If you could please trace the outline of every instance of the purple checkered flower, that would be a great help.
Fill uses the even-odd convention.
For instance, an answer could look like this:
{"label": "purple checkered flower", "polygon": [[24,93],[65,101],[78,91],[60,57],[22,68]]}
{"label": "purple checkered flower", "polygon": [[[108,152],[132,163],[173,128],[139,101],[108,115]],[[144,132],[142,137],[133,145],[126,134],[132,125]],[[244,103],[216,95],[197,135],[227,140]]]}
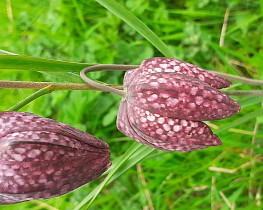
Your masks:
{"label": "purple checkered flower", "polygon": [[216,146],[222,143],[217,135],[213,134],[210,128],[201,121],[210,120],[217,120],[229,117],[241,110],[239,104],[217,89],[230,86],[231,82],[191,64],[176,59],[168,58],[152,58],[142,62],[139,68],[126,72],[124,80],[124,89],[126,93],[126,97],[121,101],[117,121],[117,127],[123,133],[139,142],[155,148],[163,150],[187,152],[193,150],[203,149],[209,146]]}
{"label": "purple checkered flower", "polygon": [[14,112],[0,112],[0,204],[7,204],[20,202],[37,198],[48,198],[61,195],[73,190],[97,178],[111,166],[109,159],[110,154],[108,144],[86,133],[72,127],[47,118],[40,117],[30,113]]}

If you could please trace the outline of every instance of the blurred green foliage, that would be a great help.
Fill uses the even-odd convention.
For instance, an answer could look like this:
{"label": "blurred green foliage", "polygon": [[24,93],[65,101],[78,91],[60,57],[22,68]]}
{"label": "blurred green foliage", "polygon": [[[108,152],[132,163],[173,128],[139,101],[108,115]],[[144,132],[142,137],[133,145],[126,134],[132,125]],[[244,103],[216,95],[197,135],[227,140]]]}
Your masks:
{"label": "blurred green foliage", "polygon": [[[223,142],[223,146],[188,153],[166,152],[155,151],[136,167],[132,168],[105,189],[94,202],[90,209],[121,209],[125,210],[150,209],[164,210],[169,209],[260,209],[259,203],[262,198],[262,177],[263,166],[257,163],[262,159],[262,117],[258,116],[238,124],[234,127],[241,130],[220,132],[219,135]],[[133,29],[93,0],[58,0],[54,1],[42,0],[7,0],[0,2],[0,48],[17,54],[77,62],[140,64],[143,59],[155,56],[163,55]],[[263,21],[263,0],[248,1],[230,0],[226,1],[212,0],[195,1],[191,0],[166,1],[156,0],[137,1],[133,0],[118,1],[148,26],[174,51],[176,58],[191,62],[206,69],[217,69],[224,72],[263,80]],[[120,97],[112,94],[92,91],[56,91],[49,95],[45,95],[26,106],[22,110],[58,120],[88,132],[110,144],[113,160],[125,152],[134,141],[123,136],[116,128],[115,121],[120,100]],[[2,207],[0,209],[73,209],[102,179],[102,178],[61,197],[46,200],[34,201]],[[213,122],[217,126],[225,126],[260,109],[262,98],[236,98],[242,105],[242,111],[229,119]],[[32,90],[12,89],[0,89],[0,110],[4,111],[35,91]],[[58,79],[36,72],[0,71],[0,80],[56,81]],[[122,84],[123,72],[96,72],[91,74],[91,78],[112,84]],[[218,46],[226,9],[229,8],[229,16],[223,47]],[[212,166],[225,169],[238,169],[232,173],[208,170]],[[250,90],[251,86],[235,83],[232,89]],[[252,132],[257,128],[257,135],[252,137]],[[144,171],[139,173],[139,167]],[[141,178],[146,179],[146,185]],[[255,197],[261,195],[260,199]]]}

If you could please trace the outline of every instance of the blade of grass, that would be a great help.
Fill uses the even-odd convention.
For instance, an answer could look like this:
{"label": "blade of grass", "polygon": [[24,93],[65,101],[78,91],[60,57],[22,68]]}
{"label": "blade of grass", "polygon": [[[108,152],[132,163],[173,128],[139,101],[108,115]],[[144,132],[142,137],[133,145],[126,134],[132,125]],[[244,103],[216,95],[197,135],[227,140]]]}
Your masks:
{"label": "blade of grass", "polygon": [[19,70],[36,71],[57,72],[78,72],[82,69],[93,64],[78,63],[61,61],[48,59],[39,58],[27,56],[13,55],[0,55],[0,70]]}
{"label": "blade of grass", "polygon": [[258,96],[260,97],[248,97],[241,99],[238,101],[242,108],[242,109],[247,107],[250,106],[257,104],[262,103],[263,99],[263,96]]}
{"label": "blade of grass", "polygon": [[144,37],[164,55],[168,57],[175,57],[175,55],[166,45],[152,30],[139,19],[134,15],[117,2],[113,0],[95,0],[103,6],[108,10],[117,16],[129,25],[136,31]]}
{"label": "blade of grass", "polygon": [[257,21],[257,20],[261,18],[261,16],[260,15],[256,16],[258,15],[254,15],[252,16],[251,14],[251,17],[246,19],[245,23],[244,21],[237,24],[229,30],[228,31],[226,34],[227,36],[229,35],[230,37],[230,34],[242,28],[242,26],[252,24],[252,23]]}
{"label": "blade of grass", "polygon": [[17,54],[7,51],[0,49],[0,53],[2,54],[13,55],[17,55]]}
{"label": "blade of grass", "polygon": [[140,162],[143,159],[152,153],[156,149],[147,146],[143,146],[143,148],[134,153],[131,157],[131,158],[126,161],[125,165],[124,165],[113,175],[111,180],[109,181],[111,182],[116,179],[125,172],[136,164]]}
{"label": "blade of grass", "polygon": [[220,58],[222,62],[227,66],[225,67],[229,67],[227,68],[233,72],[230,73],[236,72],[236,71],[228,61],[226,57],[221,50],[221,49],[218,45],[211,42],[210,41],[210,45],[214,50],[218,57],[219,58]]}
{"label": "blade of grass", "polygon": [[[51,77],[59,79],[63,81],[72,82],[80,83],[84,83],[82,79],[81,79],[79,75],[69,72],[62,72],[64,73],[58,72],[39,72],[45,74]],[[11,52],[10,52],[3,50],[0,49],[0,53],[8,55],[15,55],[20,57],[22,57],[18,55]],[[41,57],[40,59],[42,59]],[[61,62],[60,60],[59,62]],[[79,64],[78,62],[77,64]],[[20,67],[22,67],[21,65]],[[1,70],[1,66],[0,68]],[[1,59],[1,56],[0,58]],[[0,61],[1,63],[1,60]]]}
{"label": "blade of grass", "polygon": [[242,117],[236,119],[231,122],[230,122],[224,126],[221,127],[217,130],[214,132],[217,134],[221,132],[225,131],[236,126],[244,123],[252,119],[262,115],[263,113],[263,109],[260,109],[256,111],[248,114]]}
{"label": "blade of grass", "polygon": [[142,144],[134,143],[129,149],[126,153],[113,162],[113,164],[109,172],[109,173],[102,183],[95,188],[92,192],[90,192],[88,196],[82,200],[82,202],[77,206],[76,206],[74,210],[78,210],[84,207],[87,208],[91,205],[94,200],[104,187],[113,181],[130,168],[139,162],[148,155],[152,152],[154,151],[154,149],[143,145]]}

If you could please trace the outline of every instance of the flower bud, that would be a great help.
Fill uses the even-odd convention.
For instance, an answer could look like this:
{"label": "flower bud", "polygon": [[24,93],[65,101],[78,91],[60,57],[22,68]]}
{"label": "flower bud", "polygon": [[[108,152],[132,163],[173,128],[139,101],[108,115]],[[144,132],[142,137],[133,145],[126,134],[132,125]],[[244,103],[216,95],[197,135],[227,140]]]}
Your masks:
{"label": "flower bud", "polygon": [[221,141],[210,129],[206,124],[200,121],[207,120],[216,120],[226,118],[238,112],[240,108],[239,104],[217,89],[227,87],[231,84],[228,80],[224,79],[191,64],[171,58],[152,58],[142,62],[139,68],[126,72],[124,80],[124,88],[126,92],[126,97],[122,100],[119,111],[117,122],[117,126],[120,131],[139,142],[143,143],[158,149],[173,151],[175,150],[185,152],[193,150],[207,148],[205,147],[220,145]]}
{"label": "flower bud", "polygon": [[18,112],[0,112],[0,204],[7,204],[20,202],[37,198],[48,198],[61,195],[71,191],[97,178],[110,167],[111,163],[109,160],[110,154],[108,144],[86,133],[65,124],[46,118],[40,117],[34,114]]}

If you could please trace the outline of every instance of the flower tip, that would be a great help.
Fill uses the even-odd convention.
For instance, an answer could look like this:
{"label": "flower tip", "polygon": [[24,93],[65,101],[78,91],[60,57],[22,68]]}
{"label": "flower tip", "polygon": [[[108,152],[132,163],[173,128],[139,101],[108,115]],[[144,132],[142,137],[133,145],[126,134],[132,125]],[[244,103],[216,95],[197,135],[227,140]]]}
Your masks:
{"label": "flower tip", "polygon": [[239,103],[235,101],[236,105],[237,114],[241,109],[241,107]]}
{"label": "flower tip", "polygon": [[228,114],[227,112],[226,118],[229,117],[230,117],[238,113],[239,111],[240,113],[241,108],[240,104],[236,101],[231,99],[232,102],[230,106],[229,104],[229,110],[227,110]]}
{"label": "flower tip", "polygon": [[219,89],[228,87],[232,84],[228,79],[220,77],[213,73],[205,70],[193,64],[177,59],[173,58],[159,57],[153,57],[155,58],[150,58],[145,60],[141,63],[140,68],[144,75],[145,74],[150,74],[158,72],[169,73],[180,73],[199,80],[206,83],[212,87],[215,88]]}
{"label": "flower tip", "polygon": [[211,145],[212,146],[218,146],[222,145],[222,142],[219,137],[215,134],[213,134],[213,138],[211,139],[213,139]]}

